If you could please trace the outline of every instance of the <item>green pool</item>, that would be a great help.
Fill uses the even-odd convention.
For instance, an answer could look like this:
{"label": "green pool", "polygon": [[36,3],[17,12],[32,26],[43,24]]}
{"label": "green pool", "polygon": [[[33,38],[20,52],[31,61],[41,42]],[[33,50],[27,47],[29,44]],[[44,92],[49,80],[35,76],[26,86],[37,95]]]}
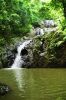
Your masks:
{"label": "green pool", "polygon": [[4,96],[0,96],[0,100],[66,100],[66,69],[41,69],[35,68],[37,69],[1,69],[0,72],[0,82],[6,83],[6,84],[10,86],[11,90],[11,92]]}

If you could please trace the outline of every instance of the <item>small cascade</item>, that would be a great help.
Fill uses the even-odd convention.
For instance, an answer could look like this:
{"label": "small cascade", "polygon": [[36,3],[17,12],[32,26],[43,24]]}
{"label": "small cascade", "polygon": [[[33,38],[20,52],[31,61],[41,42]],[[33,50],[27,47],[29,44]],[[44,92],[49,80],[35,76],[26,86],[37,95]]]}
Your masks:
{"label": "small cascade", "polygon": [[30,44],[31,40],[27,40],[24,42],[19,46],[18,45],[16,57],[12,66],[10,67],[13,68],[21,68],[21,67],[24,62],[22,58],[21,51]]}

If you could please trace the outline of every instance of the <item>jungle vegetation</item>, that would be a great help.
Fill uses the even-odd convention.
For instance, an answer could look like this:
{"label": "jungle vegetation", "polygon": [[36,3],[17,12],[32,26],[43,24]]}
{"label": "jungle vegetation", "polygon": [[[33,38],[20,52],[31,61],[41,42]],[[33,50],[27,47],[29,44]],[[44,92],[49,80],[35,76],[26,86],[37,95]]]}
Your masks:
{"label": "jungle vegetation", "polygon": [[[4,48],[8,45],[9,45],[15,41],[19,40],[22,37],[28,35],[27,33],[31,31],[29,30],[33,27],[32,26],[35,22],[39,22],[46,19],[50,20],[52,19],[53,21],[54,19],[57,24],[59,28],[60,33],[62,38],[61,37],[61,41],[65,41],[66,39],[66,0],[0,0],[0,54],[1,56],[3,51],[4,53]],[[49,37],[51,38],[47,41],[51,41],[48,43],[50,43],[49,47],[55,46],[56,45],[54,41],[58,38],[52,38],[52,36]],[[57,41],[57,42],[62,43],[62,42]],[[64,34],[64,38],[63,40],[63,36]],[[59,37],[60,39],[60,36]]]}

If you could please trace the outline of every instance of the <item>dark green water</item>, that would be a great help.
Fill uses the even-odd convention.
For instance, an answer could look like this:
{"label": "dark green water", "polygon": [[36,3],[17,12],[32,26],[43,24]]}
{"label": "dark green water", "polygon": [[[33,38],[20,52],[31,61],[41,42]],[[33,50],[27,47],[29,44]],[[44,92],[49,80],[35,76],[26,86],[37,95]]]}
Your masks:
{"label": "dark green water", "polygon": [[0,70],[0,82],[1,82],[5,83],[11,87],[12,91],[6,95],[5,96],[1,96],[0,99],[1,100],[66,100],[66,69],[40,69],[36,68],[38,69],[4,69]]}

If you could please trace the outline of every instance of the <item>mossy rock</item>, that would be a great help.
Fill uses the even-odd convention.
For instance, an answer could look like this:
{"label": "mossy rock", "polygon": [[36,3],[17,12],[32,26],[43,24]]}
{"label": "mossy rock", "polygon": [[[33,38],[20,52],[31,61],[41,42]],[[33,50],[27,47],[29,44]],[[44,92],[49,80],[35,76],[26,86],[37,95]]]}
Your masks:
{"label": "mossy rock", "polygon": [[10,90],[11,90],[9,86],[3,83],[0,83],[0,96],[6,95],[6,94],[10,92]]}

